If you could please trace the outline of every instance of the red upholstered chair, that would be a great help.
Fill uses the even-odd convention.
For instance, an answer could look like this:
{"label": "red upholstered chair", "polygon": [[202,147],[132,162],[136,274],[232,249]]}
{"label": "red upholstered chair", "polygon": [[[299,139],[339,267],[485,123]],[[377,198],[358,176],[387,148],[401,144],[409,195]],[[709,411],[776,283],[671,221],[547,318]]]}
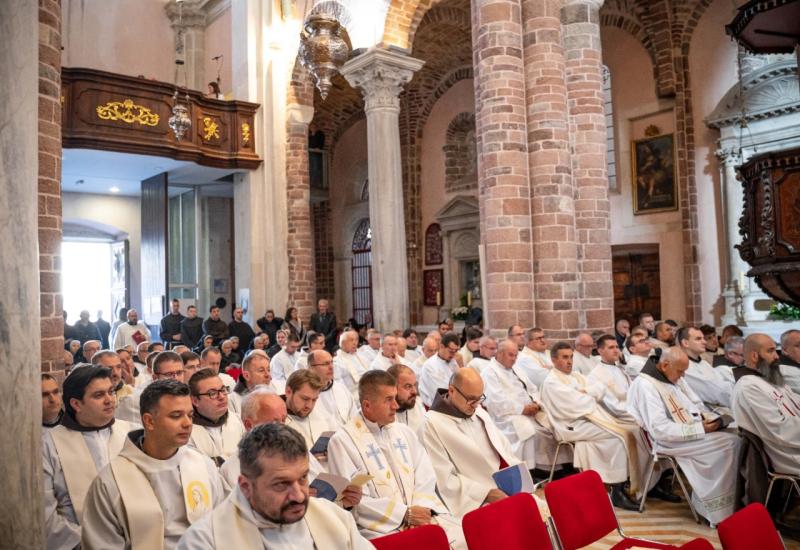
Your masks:
{"label": "red upholstered chair", "polygon": [[710,542],[702,538],[698,538],[691,541],[680,546],[680,550],[714,550],[713,546]]}
{"label": "red upholstered chair", "polygon": [[552,545],[547,528],[540,514],[534,498],[529,493],[520,493],[479,508],[468,513],[463,517],[462,526],[469,550],[552,550]]}
{"label": "red upholstered chair", "polygon": [[615,529],[624,539],[613,546],[611,550],[621,550],[635,546],[656,549],[675,549],[673,545],[626,537],[619,524],[605,486],[597,472],[591,470],[550,483],[545,486],[545,494],[555,528],[564,550],[573,550],[587,546],[601,539]]}
{"label": "red upholstered chair", "polygon": [[398,533],[376,538],[370,540],[377,550],[406,550],[410,549],[421,550],[450,550],[449,542],[445,531],[437,525],[426,525],[406,530]]}
{"label": "red upholstered chair", "polygon": [[780,536],[775,527],[769,513],[761,503],[753,503],[742,509],[720,523],[717,529],[724,550],[750,550],[754,549],[763,550],[784,550],[785,547]]}

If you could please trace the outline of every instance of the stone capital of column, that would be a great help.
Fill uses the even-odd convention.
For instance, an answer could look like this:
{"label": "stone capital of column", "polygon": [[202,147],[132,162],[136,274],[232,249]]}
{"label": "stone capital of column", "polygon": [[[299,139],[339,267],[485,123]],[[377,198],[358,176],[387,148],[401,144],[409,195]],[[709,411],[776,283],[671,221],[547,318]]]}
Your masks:
{"label": "stone capital of column", "polygon": [[171,0],[164,6],[167,16],[170,21],[171,27],[185,29],[195,27],[205,28],[207,21],[207,15],[205,10],[202,6],[203,2],[200,0],[186,0],[180,3],[180,7],[176,0]]}
{"label": "stone capital of column", "polygon": [[341,73],[352,86],[361,90],[365,100],[365,109],[366,113],[379,109],[393,110],[399,112],[399,97],[404,85],[410,81],[415,73],[424,65],[424,61],[418,60],[400,52],[379,48],[373,48],[349,61],[341,68]]}
{"label": "stone capital of column", "polygon": [[287,105],[287,121],[290,129],[296,129],[306,131],[313,118],[314,112],[314,107],[295,103]]}
{"label": "stone capital of column", "polygon": [[715,151],[715,155],[725,166],[734,167],[740,165],[742,162],[738,149],[734,148],[720,148]]}

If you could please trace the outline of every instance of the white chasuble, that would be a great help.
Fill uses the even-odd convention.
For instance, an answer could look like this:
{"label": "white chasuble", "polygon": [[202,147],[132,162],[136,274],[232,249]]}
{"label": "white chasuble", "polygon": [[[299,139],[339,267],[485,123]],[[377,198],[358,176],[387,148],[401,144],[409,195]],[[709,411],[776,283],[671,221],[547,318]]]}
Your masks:
{"label": "white chasuble", "polygon": [[207,457],[189,447],[183,447],[167,460],[154,459],[143,452],[133,440],[141,442],[143,431],[131,433],[122,451],[98,476],[89,492],[84,519],[87,527],[83,530],[82,547],[86,550],[102,550],[110,548],[137,550],[172,550],[190,525],[198,521],[225,498],[224,489],[214,463]]}
{"label": "white chasuble", "polygon": [[553,367],[552,361],[546,353],[537,352],[525,346],[520,352],[517,358],[515,365],[523,371],[531,382],[541,389],[545,379]]}
{"label": "white chasuble", "polygon": [[299,432],[303,437],[306,443],[308,449],[311,449],[316,441],[324,432],[331,431],[336,431],[338,427],[334,420],[327,417],[323,410],[315,406],[307,417],[300,417],[290,413],[285,420],[285,424]]}
{"label": "white chasuble", "polygon": [[703,359],[695,360],[689,357],[689,367],[685,373],[685,381],[692,389],[709,407],[714,408],[720,406],[730,410],[733,390],[733,381],[729,372],[726,376],[721,369],[716,369]]}
{"label": "white chasuble", "polygon": [[600,362],[599,356],[590,355],[588,357],[577,351],[573,355],[573,369],[577,371],[585,376],[589,376],[594,369]]}
{"label": "white chasuble", "polygon": [[297,364],[299,353],[289,354],[282,348],[270,361],[270,372],[273,379],[285,383],[289,376],[299,368]]}
{"label": "white chasuble", "polygon": [[426,418],[425,417],[425,409],[419,396],[417,396],[414,407],[403,411],[398,410],[396,414],[397,421],[409,427],[415,434],[420,442],[423,442],[424,427]]}
{"label": "white chasuble", "polygon": [[425,362],[418,377],[419,394],[425,406],[430,407],[436,395],[438,389],[446,389],[452,376],[459,368],[455,360],[445,361],[437,353],[428,358]]}
{"label": "white chasuble", "polygon": [[771,384],[759,375],[749,375],[739,379],[734,388],[733,410],[738,426],[760,436],[775,471],[800,476],[800,397],[791,390],[788,385],[778,386]]}
{"label": "white chasuble", "polygon": [[365,362],[358,353],[347,353],[339,348],[334,359],[334,376],[335,380],[345,385],[357,400],[358,390],[358,383],[361,377],[369,368],[369,363]]}
{"label": "white chasuble", "polygon": [[330,387],[320,392],[319,397],[313,409],[323,415],[328,421],[330,431],[334,431],[343,426],[357,411],[351,392],[347,390],[345,386],[334,381]]}
{"label": "white chasuble", "polygon": [[634,422],[633,418],[627,411],[627,394],[631,383],[631,379],[626,372],[623,365],[616,365],[600,362],[587,377],[587,381],[597,383],[605,386],[606,391],[602,399],[603,406],[616,418],[629,422]]}
{"label": "white chasuble", "polygon": [[216,461],[220,458],[226,460],[238,451],[238,444],[245,433],[244,427],[237,414],[227,411],[228,416],[226,421],[221,427],[207,427],[194,423],[189,444],[203,454]]}

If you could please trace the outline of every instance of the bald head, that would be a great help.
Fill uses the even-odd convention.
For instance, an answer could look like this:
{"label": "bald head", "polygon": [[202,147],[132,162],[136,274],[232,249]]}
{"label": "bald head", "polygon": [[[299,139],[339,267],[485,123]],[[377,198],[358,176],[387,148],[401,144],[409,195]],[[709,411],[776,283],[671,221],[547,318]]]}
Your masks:
{"label": "bald head", "polygon": [[765,334],[759,333],[754,333],[746,338],[744,344],[744,358],[745,366],[751,369],[756,369],[760,360],[765,360],[768,364],[778,360],[777,347],[772,338]]}
{"label": "bald head", "polygon": [[438,351],[439,341],[429,336],[423,341],[422,350],[423,354],[428,358],[434,355]]}
{"label": "bald head", "polygon": [[594,348],[594,340],[590,333],[582,332],[575,338],[574,345],[574,349],[579,353],[587,357],[590,357]]}
{"label": "bald head", "polygon": [[271,423],[284,423],[287,416],[287,410],[283,399],[268,388],[263,386],[257,386],[254,390],[249,393],[244,399],[242,403],[242,420],[247,431],[259,425]]}
{"label": "bald head", "polygon": [[665,349],[662,353],[656,368],[674,385],[683,376],[689,365],[689,359],[684,350],[677,346],[673,346]]}
{"label": "bald head", "polygon": [[519,351],[517,342],[510,338],[502,341],[498,344],[495,358],[497,362],[507,369],[511,369],[516,361]]}
{"label": "bald head", "polygon": [[470,368],[461,368],[450,379],[448,390],[448,397],[451,404],[462,413],[469,417],[474,415],[483,398],[484,386],[483,380],[478,372]]}

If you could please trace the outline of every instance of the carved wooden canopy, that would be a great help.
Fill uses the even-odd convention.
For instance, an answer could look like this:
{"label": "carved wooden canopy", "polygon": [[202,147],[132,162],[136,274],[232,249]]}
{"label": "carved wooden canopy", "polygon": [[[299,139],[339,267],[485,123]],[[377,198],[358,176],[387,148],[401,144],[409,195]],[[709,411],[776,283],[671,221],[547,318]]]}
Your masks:
{"label": "carved wooden canopy", "polygon": [[[167,83],[83,68],[63,68],[62,73],[62,126],[63,148],[86,148],[160,156],[192,161],[202,165],[224,168],[255,168],[262,162],[255,151],[255,132],[254,117],[259,105],[240,101],[226,101],[207,98],[197,91],[189,91],[192,128],[179,142],[167,123],[172,113],[174,85]],[[185,90],[180,96],[185,102]]]}

